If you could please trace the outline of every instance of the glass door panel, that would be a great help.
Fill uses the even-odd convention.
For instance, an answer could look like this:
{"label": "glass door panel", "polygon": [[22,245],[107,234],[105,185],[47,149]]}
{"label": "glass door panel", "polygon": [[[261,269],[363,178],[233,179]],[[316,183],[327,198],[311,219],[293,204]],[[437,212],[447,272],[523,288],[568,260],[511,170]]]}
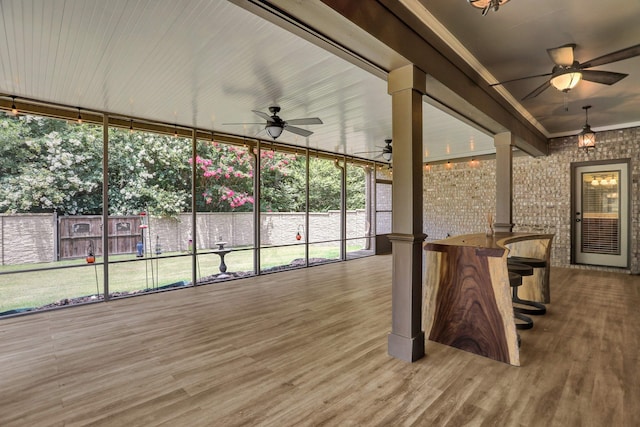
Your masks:
{"label": "glass door panel", "polygon": [[587,166],[576,168],[575,210],[574,227],[574,256],[576,263],[624,267],[628,266],[628,201],[627,178],[627,164]]}

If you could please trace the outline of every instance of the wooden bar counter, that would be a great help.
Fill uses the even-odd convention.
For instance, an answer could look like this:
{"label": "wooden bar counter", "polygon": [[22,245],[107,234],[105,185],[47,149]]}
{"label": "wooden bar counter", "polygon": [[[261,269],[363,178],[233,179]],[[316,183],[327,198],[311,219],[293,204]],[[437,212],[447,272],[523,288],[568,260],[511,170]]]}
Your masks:
{"label": "wooden bar counter", "polygon": [[431,340],[513,365],[520,366],[518,342],[513,314],[512,293],[508,278],[507,257],[510,251],[515,255],[539,258],[547,260],[547,267],[529,284],[533,289],[528,294],[549,302],[549,271],[552,234],[516,233],[498,233],[489,237],[484,234],[473,234],[457,236],[425,244],[426,256],[426,272],[423,290],[423,326],[426,336]]}

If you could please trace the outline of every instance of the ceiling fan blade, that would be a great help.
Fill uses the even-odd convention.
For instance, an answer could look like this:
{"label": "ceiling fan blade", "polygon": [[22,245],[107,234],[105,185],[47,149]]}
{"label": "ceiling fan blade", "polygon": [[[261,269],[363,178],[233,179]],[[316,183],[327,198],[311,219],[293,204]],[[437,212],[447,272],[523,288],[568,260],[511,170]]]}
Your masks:
{"label": "ceiling fan blade", "polygon": [[283,128],[288,131],[301,136],[306,137],[310,136],[313,132],[300,128],[293,126],[292,126],[287,125]]}
{"label": "ceiling fan blade", "polygon": [[353,153],[354,155],[359,154],[367,154],[376,153],[380,153],[380,150],[372,150],[374,151],[369,151],[355,152]]}
{"label": "ceiling fan blade", "polygon": [[610,53],[593,59],[584,63],[580,65],[580,68],[588,68],[611,63],[619,61],[637,56],[640,56],[640,44],[633,46]]}
{"label": "ceiling fan blade", "polygon": [[619,73],[606,71],[590,70],[582,70],[582,79],[585,80],[597,83],[611,85],[628,76],[628,74]]}
{"label": "ceiling fan blade", "polygon": [[574,61],[574,48],[577,46],[574,44],[567,44],[562,46],[554,48],[547,49],[547,52],[552,61],[556,64],[562,66],[571,66]]}
{"label": "ceiling fan blade", "polygon": [[543,77],[552,75],[552,73],[545,73],[543,74],[535,75],[524,77],[508,80],[492,84],[489,86],[504,85],[502,84],[518,81],[532,78]]}
{"label": "ceiling fan blade", "polygon": [[523,98],[522,99],[523,101],[529,99],[533,98],[537,96],[545,90],[551,86],[550,82],[548,79],[547,81],[531,92]]}
{"label": "ceiling fan blade", "polygon": [[257,123],[258,122],[253,123],[247,122],[243,122],[239,123],[222,123],[222,125],[264,125],[264,123],[263,122]]}
{"label": "ceiling fan blade", "polygon": [[273,122],[274,120],[272,117],[263,112],[255,110],[252,110],[252,112],[269,122]]}
{"label": "ceiling fan blade", "polygon": [[323,124],[322,120],[316,117],[314,118],[303,118],[288,120],[286,120],[286,123],[292,125],[306,125]]}

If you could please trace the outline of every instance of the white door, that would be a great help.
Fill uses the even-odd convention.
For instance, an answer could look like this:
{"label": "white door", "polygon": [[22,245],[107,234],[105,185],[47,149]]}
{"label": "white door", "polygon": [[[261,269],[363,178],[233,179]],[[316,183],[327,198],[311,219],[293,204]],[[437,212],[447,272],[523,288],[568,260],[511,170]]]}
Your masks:
{"label": "white door", "polygon": [[624,163],[575,167],[574,208],[574,259],[577,264],[585,264],[620,267],[628,267],[628,229],[629,225],[628,178],[628,164]]}

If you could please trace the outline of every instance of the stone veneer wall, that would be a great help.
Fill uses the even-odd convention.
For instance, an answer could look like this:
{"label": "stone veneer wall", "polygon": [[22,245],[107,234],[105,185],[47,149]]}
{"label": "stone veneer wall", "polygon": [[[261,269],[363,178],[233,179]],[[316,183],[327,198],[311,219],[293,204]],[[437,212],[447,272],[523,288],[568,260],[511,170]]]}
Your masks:
{"label": "stone veneer wall", "polygon": [[[597,132],[597,148],[588,153],[577,148],[577,136],[551,139],[549,156],[534,158],[528,156],[514,157],[513,166],[513,213],[514,231],[535,231],[555,234],[552,253],[552,265],[570,267],[571,247],[571,222],[573,218],[571,210],[571,164],[590,161],[620,159],[630,159],[630,187],[631,193],[630,208],[631,222],[630,267],[627,271],[636,274],[640,273],[640,262],[638,258],[640,251],[639,233],[640,203],[640,128]],[[482,160],[473,165],[466,163],[433,166],[424,173],[424,226],[429,240],[444,238],[448,233],[452,235],[484,231],[487,212],[495,212],[495,160]],[[586,266],[572,266],[574,267],[621,271],[620,269]]]}
{"label": "stone veneer wall", "polygon": [[496,185],[495,160],[477,161],[466,163],[452,163],[444,165],[427,166],[423,175],[424,231],[428,236],[426,240],[431,241],[445,238],[449,235],[454,235],[484,232],[487,226],[487,214],[495,214],[495,191]]}

